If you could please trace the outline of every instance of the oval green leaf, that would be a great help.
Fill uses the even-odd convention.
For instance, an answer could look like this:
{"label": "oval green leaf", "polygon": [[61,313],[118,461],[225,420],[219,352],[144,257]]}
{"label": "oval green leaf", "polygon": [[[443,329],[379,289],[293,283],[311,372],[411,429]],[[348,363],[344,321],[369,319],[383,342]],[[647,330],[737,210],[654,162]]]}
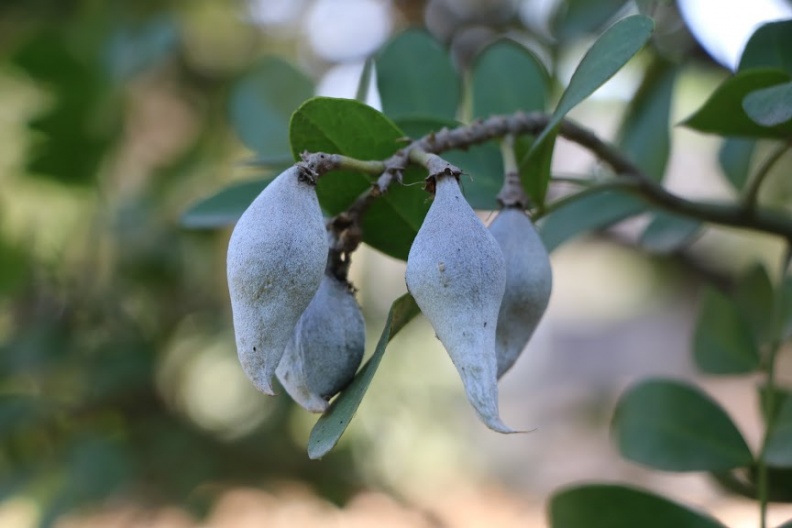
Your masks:
{"label": "oval green leaf", "polygon": [[[756,123],[763,126],[770,127],[783,124],[792,119],[792,81],[751,92],[743,99],[742,106],[748,116]],[[792,137],[792,130],[788,136]]]}
{"label": "oval green leaf", "polygon": [[699,389],[678,381],[657,379],[643,381],[623,394],[615,410],[612,426],[612,433],[622,456],[637,463],[661,470],[682,472],[695,471],[721,471],[751,465],[752,455],[744,439],[730,418],[718,404]]}
{"label": "oval green leaf", "polygon": [[473,117],[485,118],[491,115],[511,113],[520,110],[525,112],[544,111],[548,94],[548,75],[543,65],[530,51],[515,41],[504,39],[487,46],[479,55],[473,66],[471,82],[472,86]]}
{"label": "oval green leaf", "polygon": [[719,151],[718,161],[723,172],[727,179],[737,191],[742,191],[749,178],[751,162],[756,145],[756,140],[736,137],[729,137],[724,140]]}
{"label": "oval green leaf", "polygon": [[376,76],[383,112],[392,118],[415,116],[428,116],[447,119],[455,119],[460,100],[461,91],[459,78],[446,51],[425,31],[413,29],[399,34],[387,44],[376,59]]}
{"label": "oval green leaf", "polygon": [[689,244],[691,240],[697,236],[702,226],[701,222],[685,217],[664,212],[660,212],[655,215],[640,236],[640,244],[650,252],[662,254],[677,251]]}
{"label": "oval green leaf", "polygon": [[337,443],[351,421],[361,402],[381,361],[389,341],[421,311],[411,295],[407,293],[395,301],[391,307],[380,339],[372,356],[357,374],[349,386],[342,391],[325,412],[318,420],[311,432],[308,443],[308,454],[311,459],[318,459],[328,453]]}
{"label": "oval green leaf", "polygon": [[661,181],[665,173],[671,146],[669,126],[672,96],[676,80],[677,70],[673,64],[658,57],[646,71],[643,81],[627,110],[625,118],[620,129],[618,143],[624,153],[648,175],[656,181]]}
{"label": "oval green leaf", "polygon": [[182,226],[191,229],[209,229],[233,225],[257,196],[276,175],[267,178],[235,183],[223,189],[211,196],[195,203],[183,214],[180,220]]}
{"label": "oval green leaf", "polygon": [[531,150],[536,149],[561,121],[568,112],[592,94],[622,68],[648,41],[654,31],[654,23],[650,18],[640,15],[634,15],[621,20],[604,32],[588,51],[578,65],[546,128],[538,138]]}
{"label": "oval green leaf", "polygon": [[606,23],[613,18],[626,2],[625,0],[600,0],[596,1],[586,0],[568,0],[557,3],[557,8],[552,17],[551,25],[553,33],[562,41],[574,38],[597,31]]}
{"label": "oval green leaf", "polygon": [[725,526],[713,518],[646,491],[627,486],[608,484],[590,484],[571,488],[558,492],[550,499],[549,509],[550,527],[555,528],[725,528]]}
{"label": "oval green leaf", "polygon": [[792,392],[776,390],[773,395],[774,410],[770,424],[770,429],[764,454],[767,464],[779,468],[792,468]]}
{"label": "oval green leaf", "polygon": [[742,103],[745,96],[754,91],[787,82],[790,76],[781,70],[747,70],[725,80],[715,91],[698,111],[688,118],[682,124],[697,131],[727,136],[738,136],[758,138],[782,138],[792,136],[792,123],[771,127],[762,126],[756,123],[748,116],[743,108]]}
{"label": "oval green leaf", "polygon": [[747,322],[751,330],[754,342],[758,344],[766,343],[772,338],[774,317],[775,293],[771,279],[767,271],[762,264],[758,263],[751,267],[738,279],[734,293],[734,299],[741,318]]}
{"label": "oval green leaf", "polygon": [[789,52],[792,48],[792,20],[783,20],[768,23],[763,25],[756,30],[750,38],[742,54],[738,70],[741,71],[754,68],[775,68],[783,70],[792,76],[792,56]]}
{"label": "oval green leaf", "polygon": [[565,242],[584,232],[602,229],[628,218],[644,212],[647,208],[645,204],[634,196],[621,192],[611,190],[585,195],[558,208],[539,221],[538,226],[539,232],[543,242],[548,251],[552,251]]}
{"label": "oval green leaf", "polygon": [[279,58],[269,57],[257,63],[233,85],[230,97],[230,118],[232,126],[243,143],[261,158],[281,158],[289,156],[289,121],[292,114],[304,101],[313,95],[313,83],[302,73],[289,63]]}
{"label": "oval green leaf", "polygon": [[[296,159],[302,151],[336,153],[360,159],[371,159],[382,160],[393,154],[402,144],[399,140],[405,135],[392,121],[376,110],[355,100],[317,97],[304,103],[293,115],[290,128],[291,147]],[[374,202],[362,218],[363,241],[384,253],[406,261],[410,246],[430,205],[426,195],[403,185],[394,184],[384,196]],[[372,179],[365,174],[347,171],[334,171],[322,177],[317,184],[317,193],[321,206],[330,214],[337,214],[348,208],[357,197],[371,187]],[[419,171],[407,171],[404,184],[420,183],[425,176]]]}
{"label": "oval green leaf", "polygon": [[705,287],[693,339],[694,357],[697,367],[706,374],[726,375],[743,374],[756,371],[760,364],[760,360],[755,339],[749,322],[742,315],[736,303],[712,287]]}

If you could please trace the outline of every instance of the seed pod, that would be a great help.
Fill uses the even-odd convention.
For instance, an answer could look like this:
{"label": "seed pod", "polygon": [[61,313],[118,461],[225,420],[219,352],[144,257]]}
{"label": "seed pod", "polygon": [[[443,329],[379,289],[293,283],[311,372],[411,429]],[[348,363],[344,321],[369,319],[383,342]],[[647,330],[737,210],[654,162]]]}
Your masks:
{"label": "seed pod", "polygon": [[259,390],[273,395],[272,377],[301,315],[319,287],[327,261],[328,247],[325,226],[312,178],[300,166],[293,166],[276,177],[251,204],[238,221],[230,238],[227,257],[227,273],[238,355],[244,371]]}
{"label": "seed pod", "polygon": [[292,338],[276,371],[279,380],[295,402],[310,412],[323,412],[327,409],[329,399],[339,392],[351,382],[362,360],[365,344],[365,325],[361,310],[348,283],[326,272],[316,294],[300,318]]}
{"label": "seed pod", "polygon": [[435,198],[409,252],[406,274],[407,287],[448,352],[462,379],[468,399],[484,423],[492,429],[501,432],[514,432],[503,423],[499,416],[496,371],[495,337],[498,313],[505,286],[505,275],[503,255],[496,241],[475,214],[463,196],[455,177],[437,176]]}
{"label": "seed pod", "polygon": [[552,272],[547,252],[531,221],[521,208],[504,208],[490,225],[489,230],[497,241],[504,255],[506,274],[506,287],[498,318],[496,343],[498,378],[511,368],[530,339],[541,319],[548,305],[552,287]]}

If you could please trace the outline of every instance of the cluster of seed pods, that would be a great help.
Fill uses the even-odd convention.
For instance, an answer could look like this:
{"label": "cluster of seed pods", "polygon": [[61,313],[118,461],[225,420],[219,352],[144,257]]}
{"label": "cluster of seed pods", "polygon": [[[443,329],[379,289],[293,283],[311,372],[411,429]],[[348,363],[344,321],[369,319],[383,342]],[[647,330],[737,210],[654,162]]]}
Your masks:
{"label": "cluster of seed pods", "polygon": [[284,387],[297,403],[314,412],[324,411],[330,398],[348,384],[360,364],[364,349],[364,324],[359,305],[346,281],[326,272],[329,248],[325,224],[315,191],[315,182],[311,172],[298,164],[278,175],[248,207],[234,228],[229,243],[227,257],[227,273],[238,355],[244,371],[258,389],[267,394],[274,394],[272,379],[276,373]]}
{"label": "cluster of seed pods", "polygon": [[[364,318],[345,273],[339,274],[328,265],[329,244],[311,170],[298,164],[280,174],[251,204],[234,228],[228,247],[227,270],[237,348],[243,370],[260,391],[273,395],[272,377],[276,375],[289,395],[309,412],[325,412],[330,399],[351,381],[363,357],[365,337]],[[436,195],[409,252],[405,277],[407,286],[459,371],[468,399],[482,421],[491,429],[506,433],[513,432],[499,417],[497,380],[512,366],[534,332],[549,302],[552,276],[548,255],[522,206],[505,207],[487,229],[464,198],[458,182],[459,171],[447,167],[428,178]]]}
{"label": "cluster of seed pods", "polygon": [[504,433],[515,432],[502,422],[499,415],[497,381],[514,363],[538,324],[548,303],[552,279],[548,256],[530,221],[521,208],[504,208],[488,230],[476,215],[462,194],[457,172],[447,170],[434,175],[435,198],[410,250],[405,278],[409,290],[449,354],[461,377],[468,399],[483,422],[492,429]]}

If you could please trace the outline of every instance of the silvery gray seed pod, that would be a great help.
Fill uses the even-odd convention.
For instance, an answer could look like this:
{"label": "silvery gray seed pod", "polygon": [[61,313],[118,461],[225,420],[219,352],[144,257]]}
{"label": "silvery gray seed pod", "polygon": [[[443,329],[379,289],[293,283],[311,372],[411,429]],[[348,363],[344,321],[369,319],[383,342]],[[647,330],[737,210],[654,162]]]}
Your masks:
{"label": "silvery gray seed pod", "polygon": [[437,177],[435,198],[409,252],[405,279],[408,289],[448,352],[462,379],[468,399],[484,423],[492,429],[501,432],[514,432],[500,420],[498,407],[495,342],[498,314],[505,287],[505,275],[503,255],[496,241],[475,214],[461,193],[459,185],[455,177]]}
{"label": "silvery gray seed pod", "polygon": [[328,400],[351,382],[362,360],[365,344],[365,325],[362,313],[349,284],[326,272],[318,290],[298,322],[291,340],[276,371],[279,380],[295,402],[310,412],[323,412],[328,408]]}
{"label": "silvery gray seed pod", "polygon": [[498,378],[511,368],[530,339],[539,323],[548,305],[552,287],[552,271],[548,254],[531,221],[521,208],[504,208],[490,225],[489,230],[497,241],[504,255],[506,271],[506,288],[498,319],[496,343]]}
{"label": "silvery gray seed pod", "polygon": [[229,242],[227,257],[227,274],[238,354],[244,371],[260,391],[273,395],[272,378],[299,319],[319,287],[326,266],[328,251],[325,224],[317,198],[313,181],[299,166],[293,166],[276,177],[251,204],[236,224]]}

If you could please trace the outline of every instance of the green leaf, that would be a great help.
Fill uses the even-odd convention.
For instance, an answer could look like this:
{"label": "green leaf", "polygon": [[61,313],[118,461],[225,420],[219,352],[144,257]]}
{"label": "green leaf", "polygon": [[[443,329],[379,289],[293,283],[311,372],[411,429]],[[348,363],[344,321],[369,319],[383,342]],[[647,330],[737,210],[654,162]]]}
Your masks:
{"label": "green leaf", "polygon": [[526,112],[545,110],[548,93],[548,75],[542,64],[532,53],[519,43],[503,38],[486,47],[477,57],[472,69],[472,79],[473,117],[485,118],[491,115],[512,113],[518,110]]}
{"label": "green leaf", "polygon": [[760,138],[783,138],[792,135],[792,123],[784,125],[771,127],[765,127],[753,122],[742,107],[742,102],[746,95],[757,90],[789,81],[789,75],[779,70],[769,70],[761,69],[741,72],[725,80],[715,91],[698,111],[681,123],[688,127],[702,132],[728,136],[740,136]]}
{"label": "green leaf", "polygon": [[[399,141],[405,135],[395,124],[377,110],[353,100],[316,97],[304,103],[292,117],[290,131],[292,149],[295,159],[301,151],[337,153],[360,159],[385,159],[394,153],[401,145]],[[406,260],[412,242],[429,207],[428,195],[418,192],[415,188],[393,184],[385,195],[375,201],[369,208],[363,218],[362,225],[364,242],[381,251],[396,258]],[[347,171],[334,171],[322,177],[317,184],[317,193],[323,209],[332,215],[342,212],[362,193],[371,187],[372,179],[365,174]],[[404,184],[421,183],[425,176],[421,171],[406,171]]]}
{"label": "green leaf", "polygon": [[233,225],[262,190],[277,176],[273,174],[270,178],[235,183],[223,189],[211,196],[195,203],[182,215],[181,220],[182,226],[193,229],[209,229]]}
{"label": "green leaf", "polygon": [[749,321],[743,318],[736,304],[726,296],[711,287],[705,287],[693,341],[695,363],[701,371],[710,374],[720,374],[724,375],[752,373],[759,367],[760,361],[757,348]]}
{"label": "green leaf", "polygon": [[546,128],[537,139],[532,149],[536,149],[554,130],[568,112],[592,94],[622,68],[648,41],[654,29],[654,23],[649,17],[634,15],[621,20],[605,31],[587,52],[577,67]]}
{"label": "green leaf", "polygon": [[[742,106],[746,113],[755,123],[769,127],[782,124],[792,119],[792,82],[781,84],[754,91],[748,94],[743,100]],[[792,130],[789,135],[792,136]]]}
{"label": "green leaf", "polygon": [[361,74],[356,91],[355,100],[365,104],[371,82],[372,72],[373,74],[374,61],[372,58],[368,58],[365,62]]}
{"label": "green leaf", "polygon": [[744,439],[729,417],[717,403],[699,389],[679,381],[654,379],[644,381],[628,390],[621,398],[614,413],[612,431],[622,456],[633,461],[659,470],[685,472],[690,471],[723,471],[738,467],[747,466],[752,463],[752,455]]}
{"label": "green leaf", "polygon": [[643,202],[631,195],[616,191],[604,191],[593,194],[586,195],[564,205],[540,220],[538,226],[539,232],[543,242],[548,251],[552,251],[563,243],[584,232],[602,229],[635,215],[642,213],[646,210],[646,206]]}
{"label": "green leaf", "polygon": [[770,433],[768,437],[764,455],[767,464],[779,468],[792,468],[792,393],[785,391],[775,391],[773,398],[776,409],[774,418],[771,423]]}
{"label": "green leaf", "polygon": [[765,24],[758,28],[750,38],[742,54],[738,71],[742,71],[753,68],[775,68],[783,70],[792,75],[792,56],[789,52],[792,47],[792,20],[783,20]]}
{"label": "green leaf", "polygon": [[[465,151],[460,150],[450,151],[443,154],[444,159],[460,168],[463,172],[460,183],[464,195],[472,208],[480,210],[495,210],[498,206],[496,197],[503,184],[503,164],[499,150],[492,142],[470,147]],[[411,138],[419,138],[432,132],[437,132],[445,128],[454,128],[461,124],[456,121],[431,118],[413,117],[396,120],[396,124]]]}
{"label": "green leaf", "polygon": [[778,528],[792,528],[792,520],[790,520],[777,527]]}
{"label": "green leaf", "polygon": [[381,361],[387,346],[391,339],[418,314],[420,310],[411,295],[407,293],[395,301],[392,305],[387,318],[386,323],[373,355],[357,374],[349,386],[340,393],[327,410],[318,420],[311,432],[308,443],[308,454],[311,459],[318,459],[328,453],[336,444],[350,423],[362,400]]}
{"label": "green leaf", "polygon": [[654,216],[641,235],[640,244],[650,252],[659,253],[671,253],[680,249],[690,242],[693,238],[697,236],[702,226],[701,222],[670,213],[660,212]]}
{"label": "green leaf", "polygon": [[243,143],[261,158],[283,158],[291,153],[289,146],[289,121],[292,114],[304,101],[313,95],[313,84],[306,76],[289,63],[279,58],[269,57],[258,62],[233,85],[230,96],[230,118],[232,126]]}
{"label": "green leaf", "polygon": [[[26,171],[32,175],[50,178],[65,184],[89,185],[95,182],[105,157],[120,133],[121,123],[120,105],[113,90],[94,48],[87,51],[75,43],[65,30],[49,30],[36,33],[34,37],[17,48],[11,60],[52,95],[52,104],[41,113],[32,117],[28,124],[34,139],[27,157]],[[72,27],[74,35],[88,27]]]}
{"label": "green leaf", "polygon": [[[558,132],[557,128],[550,133],[538,148],[532,148],[535,143],[530,137],[519,138],[515,145],[516,156],[522,160],[519,167],[521,183],[532,203],[539,208],[544,206],[547,192],[551,177],[552,160]],[[528,152],[524,156],[523,152]]]}
{"label": "green leaf", "polygon": [[719,151],[719,163],[721,168],[727,179],[737,191],[742,191],[749,178],[750,172],[751,161],[756,145],[756,140],[736,137],[728,137],[723,142]]}
{"label": "green leaf", "polygon": [[577,37],[583,34],[596,32],[606,23],[615,16],[624,5],[626,0],[600,0],[596,1],[586,0],[567,0],[557,4],[558,8],[553,15],[551,23],[553,33],[562,41]]}
{"label": "green leaf", "polygon": [[671,62],[657,58],[647,70],[640,88],[631,102],[620,130],[618,143],[624,153],[655,181],[661,181],[665,173],[671,146],[669,126],[672,96],[676,80],[677,70]]}
{"label": "green leaf", "polygon": [[781,340],[785,340],[792,336],[792,276],[786,276],[779,291],[777,301],[777,309],[779,312],[779,318],[781,326],[780,333]]}
{"label": "green leaf", "polygon": [[646,491],[626,486],[610,484],[590,484],[569,488],[557,493],[551,497],[549,507],[550,527],[555,528],[693,528],[726,528],[720,522],[708,516]]}
{"label": "green leaf", "polygon": [[734,294],[734,299],[741,318],[747,322],[753,336],[753,340],[757,345],[767,342],[772,338],[774,315],[775,295],[772,282],[768,273],[762,264],[757,263],[746,271],[738,280]]}
{"label": "green leaf", "polygon": [[413,29],[399,34],[387,44],[376,59],[377,84],[384,113],[393,118],[412,116],[428,116],[447,119],[455,119],[460,100],[460,80],[446,51],[425,31]]}

